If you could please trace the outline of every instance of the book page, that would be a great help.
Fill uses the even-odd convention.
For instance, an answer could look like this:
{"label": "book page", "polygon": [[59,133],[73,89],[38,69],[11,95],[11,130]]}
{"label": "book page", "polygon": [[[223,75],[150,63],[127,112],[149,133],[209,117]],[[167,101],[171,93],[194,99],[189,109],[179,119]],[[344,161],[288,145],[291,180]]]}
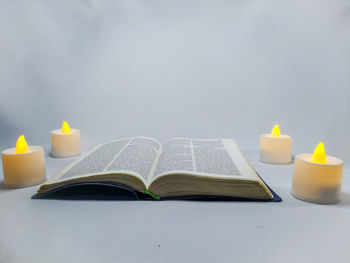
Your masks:
{"label": "book page", "polygon": [[47,183],[52,183],[55,181],[59,181],[71,179],[78,177],[85,177],[89,175],[119,173],[117,172],[127,173],[139,177],[144,182],[146,182],[149,174],[158,156],[161,146],[159,142],[153,139],[144,137],[136,137],[134,138],[123,139],[100,145],[97,147],[90,153],[86,156],[78,160],[67,167],[50,179]]}
{"label": "book page", "polygon": [[154,173],[153,179],[165,174],[180,172],[178,173],[184,173],[206,175],[225,177],[243,177],[241,172],[236,166],[234,161],[232,152],[228,151],[227,148],[229,144],[225,143],[222,139],[200,140],[181,138],[178,138],[167,141],[164,145],[159,157],[159,160]]}

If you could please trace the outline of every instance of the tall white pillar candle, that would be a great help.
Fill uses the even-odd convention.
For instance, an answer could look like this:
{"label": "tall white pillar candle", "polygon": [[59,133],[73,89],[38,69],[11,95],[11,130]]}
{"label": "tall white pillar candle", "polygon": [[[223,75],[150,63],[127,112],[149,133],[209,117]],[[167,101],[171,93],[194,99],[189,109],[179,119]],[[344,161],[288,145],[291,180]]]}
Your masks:
{"label": "tall white pillar candle", "polygon": [[260,161],[265,163],[274,164],[287,164],[291,162],[292,146],[292,141],[291,136],[287,135],[281,135],[279,129],[278,125],[275,125],[271,133],[269,134],[264,134],[260,136]]}
{"label": "tall white pillar candle", "polygon": [[[323,146],[323,144],[319,144],[316,148],[314,154],[309,153],[296,155],[295,159],[292,189],[292,195],[298,199],[309,202],[323,204],[331,204],[339,202],[341,193],[341,189],[343,165],[343,160],[330,156],[326,156]],[[317,151],[324,152],[323,161],[319,161],[314,156]]]}
{"label": "tall white pillar candle", "polygon": [[23,135],[18,138],[16,147],[5,150],[2,153],[2,164],[3,168],[4,184],[9,187],[13,188],[17,188],[31,186],[43,183],[46,179],[45,165],[44,152],[42,147],[38,146],[28,146]]}
{"label": "tall white pillar candle", "polygon": [[71,129],[66,122],[63,122],[62,128],[60,129],[56,129],[51,132],[51,155],[54,157],[70,157],[79,155],[81,152],[80,131],[77,129]]}

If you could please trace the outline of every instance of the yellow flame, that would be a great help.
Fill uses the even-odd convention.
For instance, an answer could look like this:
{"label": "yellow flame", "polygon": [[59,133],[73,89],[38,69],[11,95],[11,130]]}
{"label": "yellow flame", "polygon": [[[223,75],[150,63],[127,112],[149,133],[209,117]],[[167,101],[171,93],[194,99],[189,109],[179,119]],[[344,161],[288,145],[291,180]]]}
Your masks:
{"label": "yellow flame", "polygon": [[29,148],[24,136],[25,135],[21,135],[18,139],[16,145],[16,153],[18,154],[22,153],[26,153],[29,152]]}
{"label": "yellow flame", "polygon": [[323,142],[320,142],[316,147],[313,153],[312,157],[311,162],[323,164],[326,164],[326,154]]}
{"label": "yellow flame", "polygon": [[70,133],[70,128],[67,122],[65,121],[64,121],[61,128],[61,134],[70,134],[71,132]]}
{"label": "yellow flame", "polygon": [[279,126],[278,124],[274,126],[272,130],[270,135],[272,136],[270,137],[278,138],[280,137],[280,133]]}

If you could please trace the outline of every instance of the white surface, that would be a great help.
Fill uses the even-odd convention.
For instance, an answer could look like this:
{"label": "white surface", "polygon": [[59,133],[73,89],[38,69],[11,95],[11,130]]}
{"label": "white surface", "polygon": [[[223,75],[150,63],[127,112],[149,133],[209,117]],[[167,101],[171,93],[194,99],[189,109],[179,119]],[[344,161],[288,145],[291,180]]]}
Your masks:
{"label": "white surface", "polygon": [[[36,200],[30,199],[38,187],[14,190],[0,189],[0,262],[10,263],[15,262],[86,262],[202,262],[321,262],[349,262],[350,204],[350,169],[344,170],[344,182],[341,202],[336,205],[318,205],[303,202],[293,198],[290,193],[293,165],[266,165],[258,162],[258,153],[248,153],[247,157],[265,180],[283,199],[282,203],[234,202],[152,201],[82,201]],[[75,159],[54,159],[47,156],[47,169],[50,176]]]}

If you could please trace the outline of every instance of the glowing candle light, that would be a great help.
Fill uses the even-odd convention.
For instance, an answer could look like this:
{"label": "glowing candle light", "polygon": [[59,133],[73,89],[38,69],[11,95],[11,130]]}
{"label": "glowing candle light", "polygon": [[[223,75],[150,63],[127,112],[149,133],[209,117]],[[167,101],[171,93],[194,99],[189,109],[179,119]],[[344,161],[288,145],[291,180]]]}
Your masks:
{"label": "glowing candle light", "polygon": [[24,136],[25,135],[21,135],[18,139],[16,145],[16,152],[17,154],[21,153],[25,153],[29,152],[29,148]]}
{"label": "glowing candle light", "polygon": [[54,157],[67,157],[76,156],[80,154],[81,153],[80,132],[78,129],[71,129],[68,124],[65,120],[62,124],[61,129],[57,129],[52,131],[51,134],[51,155]]}
{"label": "glowing candle light", "polygon": [[65,121],[64,121],[61,128],[61,134],[70,134],[71,132],[70,133],[70,128],[67,122]]}
{"label": "glowing candle light", "polygon": [[326,162],[326,153],[325,151],[323,142],[320,142],[316,147],[313,153],[312,157],[311,162],[323,164],[327,163]]}
{"label": "glowing candle light", "polygon": [[322,142],[315,147],[314,153],[298,154],[295,158],[292,192],[293,196],[301,200],[314,203],[327,204],[337,203],[340,199],[342,177],[343,165],[343,161],[335,157],[327,155]]}
{"label": "glowing candle light", "polygon": [[46,180],[45,163],[43,148],[39,146],[28,146],[28,145],[23,134],[17,139],[16,147],[5,150],[2,153],[2,161],[4,180],[5,185],[12,188],[15,188],[31,186],[39,184]]}
{"label": "glowing candle light", "polygon": [[280,133],[279,126],[278,124],[274,126],[271,132],[270,136],[274,138],[280,138]]}
{"label": "glowing candle light", "polygon": [[275,125],[272,130],[270,134],[264,134],[260,136],[260,161],[271,164],[287,164],[291,162],[291,154],[292,140],[290,136],[281,134],[278,125]]}

